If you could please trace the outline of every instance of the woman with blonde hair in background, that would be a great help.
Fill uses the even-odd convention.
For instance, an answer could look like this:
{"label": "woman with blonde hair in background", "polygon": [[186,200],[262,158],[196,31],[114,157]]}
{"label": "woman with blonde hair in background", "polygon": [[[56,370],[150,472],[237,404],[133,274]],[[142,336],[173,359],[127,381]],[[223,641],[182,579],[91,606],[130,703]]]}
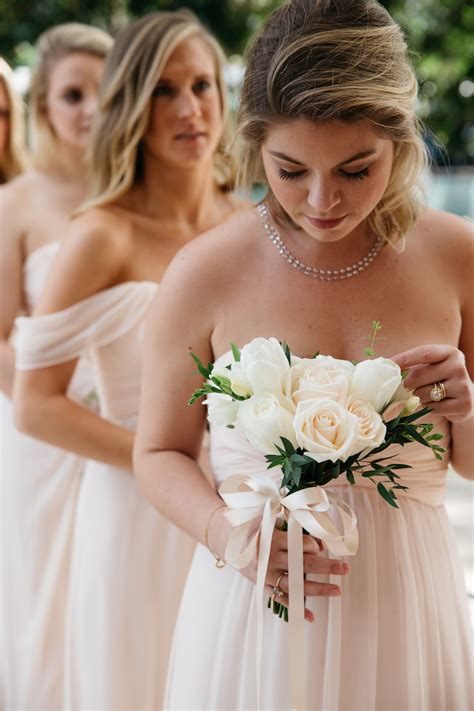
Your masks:
{"label": "woman with blonde hair in background", "polygon": [[[112,38],[102,30],[81,24],[66,24],[49,29],[38,40],[30,90],[31,125],[33,144],[33,167],[0,189],[0,327],[1,482],[2,500],[1,525],[1,666],[3,702],[6,709],[61,708],[63,696],[64,619],[69,572],[74,515],[79,482],[84,463],[82,458],[20,434],[14,427],[10,401],[15,364],[14,318],[20,313],[29,315],[39,299],[52,260],[67,229],[71,214],[84,198],[87,179],[85,153],[105,57],[112,45]],[[86,397],[92,389],[92,374],[84,367],[77,372],[70,396],[77,398]]]}
{"label": "woman with blonde hair in background", "polygon": [[13,73],[6,61],[0,56],[0,184],[6,183],[24,171],[28,164],[28,153],[26,147],[26,140],[23,102],[14,89],[13,80]]}
{"label": "woman with blonde hair in background", "polygon": [[[32,320],[19,319],[19,352],[16,394],[18,424],[24,431],[89,459],[82,482],[76,520],[67,639],[68,655],[67,704],[73,708],[128,709],[160,709],[174,622],[195,543],[162,518],[138,491],[132,473],[132,449],[139,397],[143,320],[172,256],[199,233],[226,220],[241,204],[229,194],[230,173],[225,152],[226,130],[226,97],[223,75],[224,56],[218,45],[190,11],[153,13],[130,24],[118,36],[105,68],[100,98],[100,109],[92,144],[94,191],[74,222],[55,264],[54,272]],[[90,412],[67,397],[67,388],[78,356],[87,353],[95,366],[102,417]]]}
{"label": "woman with blonde hair in background", "polygon": [[[140,484],[158,511],[200,542],[189,573],[176,626],[165,704],[166,709],[242,709],[361,711],[462,711],[473,707],[471,642],[466,593],[454,537],[443,503],[447,462],[462,476],[472,478],[474,339],[472,288],[472,231],[462,218],[421,207],[417,183],[425,164],[425,151],[415,114],[417,85],[400,28],[376,0],[290,0],[272,14],[249,51],[238,129],[242,143],[239,164],[245,186],[265,180],[269,190],[264,204],[220,226],[184,249],[171,264],[151,309],[145,339],[141,410],[136,442],[136,471]],[[398,510],[387,505],[369,479],[356,474],[353,487],[343,475],[323,488],[341,499],[355,511],[360,539],[357,555],[340,561],[305,535],[303,567],[307,577],[288,581],[288,532],[274,530],[266,579],[267,590],[289,609],[289,626],[292,631],[293,600],[289,585],[301,585],[306,599],[304,642],[289,649],[288,625],[264,607],[262,663],[256,671],[256,609],[264,600],[255,598],[256,553],[243,571],[222,563],[232,528],[216,489],[235,474],[281,482],[281,472],[268,468],[264,457],[238,430],[211,425],[211,456],[216,484],[210,487],[195,460],[206,421],[205,408],[185,404],[200,382],[188,351],[223,368],[231,362],[230,341],[242,346],[259,336],[289,342],[295,355],[306,356],[298,392],[284,389],[289,417],[293,398],[325,381],[313,358],[315,351],[348,360],[361,361],[372,321],[381,320],[384,337],[377,350],[409,371],[404,384],[433,410],[429,416],[448,451],[442,462],[417,441],[382,453],[412,467],[399,472],[408,490],[398,494]],[[330,402],[325,410],[309,409],[304,432],[330,456],[348,440]],[[286,417],[272,403],[279,394],[248,399],[247,415],[261,437],[273,437],[272,419]],[[247,350],[242,377],[267,365],[282,373],[283,367],[262,347],[259,358]],[[292,662],[305,676],[292,690]],[[336,362],[329,388],[345,379]],[[232,511],[235,521],[249,509]]]}

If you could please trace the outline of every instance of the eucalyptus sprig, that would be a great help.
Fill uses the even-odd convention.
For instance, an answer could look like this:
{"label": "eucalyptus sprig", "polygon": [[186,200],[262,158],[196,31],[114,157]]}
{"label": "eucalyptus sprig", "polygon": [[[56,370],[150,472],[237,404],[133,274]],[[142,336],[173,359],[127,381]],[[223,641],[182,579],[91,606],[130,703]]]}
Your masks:
{"label": "eucalyptus sprig", "polygon": [[[211,393],[225,394],[233,398],[232,399],[241,401],[248,398],[238,395],[232,390],[230,378],[220,375],[212,375],[214,364],[210,361],[206,367],[198,356],[191,351],[190,354],[197,366],[198,372],[202,375],[205,380],[204,384],[200,388],[196,389],[188,401],[189,406],[195,403],[199,398],[204,397]],[[232,354],[236,362],[240,362],[240,351],[234,343],[231,343]],[[224,367],[229,371],[231,366],[229,365]]]}
{"label": "eucalyptus sprig", "polygon": [[370,340],[370,345],[364,349],[364,353],[367,357],[371,358],[376,357],[375,346],[376,342],[383,339],[377,335],[382,328],[381,321],[375,320],[372,323],[372,335],[363,340]]}

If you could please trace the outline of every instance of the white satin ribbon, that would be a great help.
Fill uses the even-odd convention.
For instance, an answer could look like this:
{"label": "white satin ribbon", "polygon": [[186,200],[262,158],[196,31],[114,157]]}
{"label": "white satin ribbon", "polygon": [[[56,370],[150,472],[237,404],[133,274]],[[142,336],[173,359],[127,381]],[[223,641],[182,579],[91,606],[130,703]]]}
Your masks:
{"label": "white satin ribbon", "polygon": [[[318,486],[298,491],[288,496],[266,473],[261,475],[234,475],[225,480],[218,490],[227,507],[225,515],[234,528],[227,545],[225,555],[225,560],[238,569],[246,567],[256,554],[258,545],[258,560],[256,590],[257,612],[257,697],[260,704],[260,673],[263,648],[263,631],[264,589],[274,527],[279,516],[284,517],[288,523],[289,598],[291,602],[289,621],[289,647],[292,709],[299,711],[304,709],[304,601],[303,528],[313,536],[322,540],[333,555],[340,556],[355,555],[358,547],[357,518],[347,503]],[[330,510],[337,516],[342,528],[341,532],[329,515]],[[255,526],[255,520],[261,517],[260,525]]]}

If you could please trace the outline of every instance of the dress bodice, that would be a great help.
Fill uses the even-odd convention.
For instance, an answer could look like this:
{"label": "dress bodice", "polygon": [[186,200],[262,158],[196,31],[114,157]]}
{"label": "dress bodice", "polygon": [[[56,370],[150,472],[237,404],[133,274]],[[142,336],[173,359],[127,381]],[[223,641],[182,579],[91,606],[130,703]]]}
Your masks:
{"label": "dress bodice", "polygon": [[[410,469],[399,470],[400,482],[409,487],[408,491],[399,493],[399,498],[406,496],[430,505],[439,505],[443,503],[445,486],[445,480],[449,458],[450,431],[448,421],[432,414],[425,419],[435,424],[435,431],[443,433],[445,437],[440,443],[447,451],[442,462],[436,459],[429,448],[417,443],[411,443],[403,447],[395,445],[385,450],[382,457],[394,456],[391,461],[411,465]],[[265,474],[279,483],[282,475],[279,468],[267,469],[267,465],[263,454],[254,448],[240,431],[222,426],[211,426],[210,437],[210,453],[212,466],[217,486],[233,474]],[[356,476],[355,487],[364,487],[376,492],[376,486],[367,478]],[[330,487],[351,486],[344,475],[331,482]],[[226,353],[215,361],[223,364],[230,362],[230,355]]]}
{"label": "dress bodice", "polygon": [[52,262],[57,253],[60,245],[60,241],[54,241],[41,246],[29,254],[23,265],[23,286],[26,304],[30,313],[37,303],[45,285],[47,275]]}
{"label": "dress bodice", "polygon": [[18,336],[18,348],[17,367],[21,370],[46,367],[86,356],[92,363],[94,370],[94,379],[103,416],[114,421],[128,421],[136,417],[140,390],[142,339],[145,314],[157,288],[157,284],[150,282],[126,282],[97,293],[59,312],[35,317],[31,319],[17,318]]}

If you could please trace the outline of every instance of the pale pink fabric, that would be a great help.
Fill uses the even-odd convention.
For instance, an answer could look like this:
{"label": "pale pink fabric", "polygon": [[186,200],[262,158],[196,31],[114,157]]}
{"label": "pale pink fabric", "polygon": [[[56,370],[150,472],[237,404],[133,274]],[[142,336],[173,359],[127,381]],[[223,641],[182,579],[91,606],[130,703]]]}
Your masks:
{"label": "pale pink fabric", "polygon": [[[2,393],[0,401],[1,443],[1,534],[0,538],[1,578],[0,614],[1,662],[0,707],[12,711],[61,708],[63,696],[65,612],[71,559],[73,527],[80,480],[84,465],[82,458],[19,433],[13,423],[11,403]],[[44,285],[51,263],[59,247],[59,242],[52,242],[32,252],[24,264],[23,279],[26,303],[30,312],[37,302]],[[81,362],[76,369],[69,393],[76,401],[87,399],[93,388],[92,375],[87,363]]]}
{"label": "pale pink fabric", "polygon": [[[353,488],[341,478],[330,489],[349,503],[357,514],[360,542],[358,554],[348,560],[353,569],[342,581],[341,598],[311,598],[307,603],[317,617],[314,624],[306,623],[305,689],[307,709],[313,711],[468,711],[473,705],[471,639],[465,587],[452,530],[442,503],[447,464],[437,462],[428,449],[416,444],[393,450],[394,461],[412,463],[413,469],[403,470],[403,477],[411,491],[399,495],[400,510],[391,509],[367,480],[359,480]],[[255,668],[255,619],[254,586],[228,564],[222,571],[215,568],[213,558],[206,549],[198,545],[187,582],[178,618],[168,679],[165,708],[169,710],[218,711],[254,711],[257,707]],[[264,657],[262,671],[262,709],[290,711],[289,690],[288,627],[265,609]],[[232,474],[265,472],[265,459],[234,429],[215,427],[211,431],[211,457],[217,486]],[[314,580],[339,582],[341,578],[315,575]],[[449,443],[447,423],[439,420],[436,428],[445,432]],[[266,475],[279,477],[278,471],[272,470]]]}
{"label": "pale pink fabric", "polygon": [[[77,504],[66,638],[66,664],[65,705],[71,709],[156,711],[162,707],[165,677],[175,620],[185,579],[194,550],[194,542],[160,516],[138,491],[132,474],[95,461],[88,461],[82,480]],[[66,361],[86,353],[94,368],[102,415],[111,421],[133,429],[136,421],[141,374],[142,335],[145,315],[157,289],[156,283],[128,282],[102,291],[58,313],[38,317],[27,323],[19,322],[20,368],[31,368]]]}

